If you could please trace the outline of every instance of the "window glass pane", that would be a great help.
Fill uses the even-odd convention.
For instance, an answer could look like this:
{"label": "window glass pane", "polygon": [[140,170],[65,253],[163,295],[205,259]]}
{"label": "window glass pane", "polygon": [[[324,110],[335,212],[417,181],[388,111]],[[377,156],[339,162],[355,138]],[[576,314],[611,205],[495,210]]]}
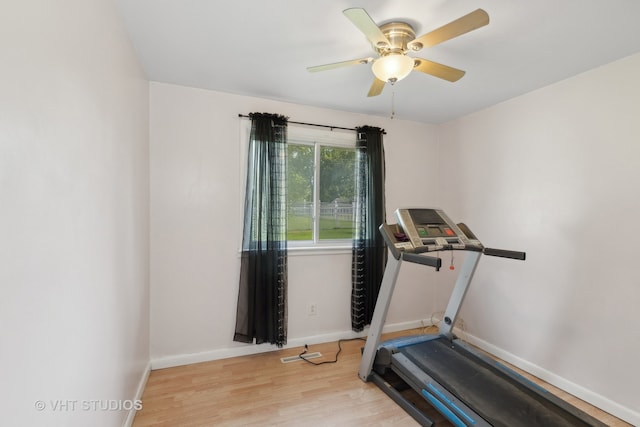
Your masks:
{"label": "window glass pane", "polygon": [[313,196],[314,156],[314,147],[307,145],[299,145],[288,143],[288,165],[287,172],[288,192],[287,196],[288,200],[287,235],[288,240],[313,240]]}
{"label": "window glass pane", "polygon": [[320,152],[319,198],[321,205],[320,211],[319,234],[319,240],[344,239],[351,239],[353,235],[353,217],[354,183],[355,149],[323,146]]}

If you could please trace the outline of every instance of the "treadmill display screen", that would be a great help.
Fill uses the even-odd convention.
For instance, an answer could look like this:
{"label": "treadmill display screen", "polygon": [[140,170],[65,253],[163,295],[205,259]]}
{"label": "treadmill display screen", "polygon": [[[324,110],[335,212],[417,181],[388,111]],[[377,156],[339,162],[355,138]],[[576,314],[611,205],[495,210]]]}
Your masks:
{"label": "treadmill display screen", "polygon": [[409,214],[418,234],[422,238],[449,237],[453,237],[456,235],[452,229],[448,226],[446,221],[440,216],[436,210],[430,209],[410,209]]}
{"label": "treadmill display screen", "polygon": [[437,211],[433,209],[410,209],[409,212],[414,224],[419,225],[441,225],[445,225],[446,223],[443,218],[439,215]]}
{"label": "treadmill display screen", "polygon": [[426,247],[433,251],[445,249],[464,249],[469,242],[468,238],[464,234],[455,223],[453,223],[443,211],[436,209],[397,209],[396,214],[398,220],[413,248]]}

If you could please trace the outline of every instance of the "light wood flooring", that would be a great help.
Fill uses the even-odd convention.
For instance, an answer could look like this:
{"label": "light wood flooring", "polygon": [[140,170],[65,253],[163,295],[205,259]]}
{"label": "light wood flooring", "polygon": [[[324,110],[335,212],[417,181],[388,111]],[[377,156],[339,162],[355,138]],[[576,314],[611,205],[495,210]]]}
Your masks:
{"label": "light wood flooring", "polygon": [[[158,426],[184,427],[217,426],[418,426],[414,420],[372,383],[364,383],[358,378],[357,373],[363,341],[342,342],[342,350],[337,363],[314,366],[303,361],[283,364],[279,358],[299,354],[303,348],[298,348],[214,361],[152,371],[142,397],[143,408],[136,414],[133,427]],[[617,427],[630,425],[555,388],[527,374],[522,374],[609,425]],[[333,360],[338,349],[338,342],[309,346],[309,352],[321,352],[323,357],[312,361]],[[432,417],[442,421],[438,426],[451,426],[435,410]],[[383,338],[422,331],[413,330],[384,336]]]}

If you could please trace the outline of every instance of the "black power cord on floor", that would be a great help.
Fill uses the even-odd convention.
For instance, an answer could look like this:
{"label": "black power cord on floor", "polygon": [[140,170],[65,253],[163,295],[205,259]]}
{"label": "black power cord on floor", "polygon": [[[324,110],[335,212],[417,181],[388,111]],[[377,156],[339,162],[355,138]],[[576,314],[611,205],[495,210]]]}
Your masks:
{"label": "black power cord on floor", "polygon": [[298,357],[306,362],[316,366],[326,364],[337,363],[338,357],[342,350],[341,344],[342,342],[353,341],[357,340],[366,341],[366,338],[353,338],[351,339],[344,339],[338,340],[338,350],[336,353],[334,360],[330,360],[319,362],[315,362],[311,360],[304,357],[308,350],[308,346],[309,345],[305,344],[303,352],[298,355]]}

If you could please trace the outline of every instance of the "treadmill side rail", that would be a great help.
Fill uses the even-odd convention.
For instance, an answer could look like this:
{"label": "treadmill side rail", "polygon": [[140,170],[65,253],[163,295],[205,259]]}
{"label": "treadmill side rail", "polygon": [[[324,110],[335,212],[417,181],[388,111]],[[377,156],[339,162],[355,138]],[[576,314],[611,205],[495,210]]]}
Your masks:
{"label": "treadmill side rail", "polygon": [[418,367],[411,360],[401,353],[397,353],[392,356],[393,361],[392,368],[402,379],[444,416],[456,426],[492,427],[491,425],[479,415],[447,390],[433,378]]}

